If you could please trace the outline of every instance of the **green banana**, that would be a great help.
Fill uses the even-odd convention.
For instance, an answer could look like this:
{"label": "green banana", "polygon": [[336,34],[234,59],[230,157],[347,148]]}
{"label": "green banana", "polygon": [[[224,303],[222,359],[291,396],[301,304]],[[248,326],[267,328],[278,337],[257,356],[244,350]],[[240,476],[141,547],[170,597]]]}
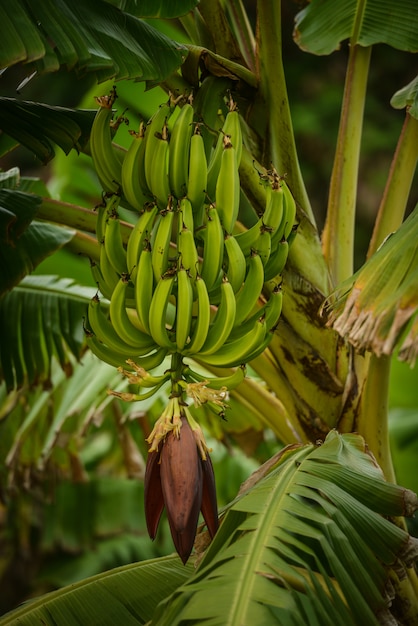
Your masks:
{"label": "green banana", "polygon": [[242,250],[245,256],[248,257],[257,249],[257,242],[259,238],[261,231],[263,227],[263,219],[261,216],[248,230],[244,230],[234,235]]}
{"label": "green banana", "polygon": [[266,190],[266,204],[265,211],[263,215],[263,223],[271,232],[272,244],[273,246],[273,241],[280,241],[283,236],[285,223],[283,218],[285,213],[284,208],[284,194],[282,186],[278,179],[274,179],[271,185],[268,186]]}
{"label": "green banana", "polygon": [[106,345],[100,342],[98,338],[92,333],[86,333],[86,344],[89,349],[101,360],[110,365],[116,368],[122,367],[125,362],[125,358],[118,352],[110,348]]}
{"label": "green banana", "polygon": [[282,308],[283,294],[280,283],[273,288],[270,294],[269,299],[264,309],[264,315],[266,327],[268,331],[274,330],[278,323],[279,319],[281,315]]}
{"label": "green banana", "polygon": [[195,130],[191,140],[190,146],[189,169],[188,179],[187,196],[191,203],[193,208],[193,212],[195,216],[195,222],[197,227],[202,226],[203,216],[203,209],[206,197],[207,177],[207,164],[204,141],[198,124],[196,124]]}
{"label": "green banana", "polygon": [[234,325],[236,310],[236,304],[235,295],[231,284],[225,276],[221,285],[221,299],[213,320],[210,325],[208,332],[207,338],[202,348],[199,353],[199,357],[214,354],[220,349],[227,340],[230,333]]}
{"label": "green banana", "polygon": [[152,255],[150,245],[148,242],[142,251],[139,258],[135,283],[135,305],[138,317],[141,324],[146,331],[149,332],[149,309],[154,287],[154,277],[152,265]]}
{"label": "green banana", "polygon": [[144,355],[156,346],[150,335],[141,331],[135,326],[131,322],[126,310],[126,295],[129,279],[127,275],[122,275],[113,292],[110,302],[110,320],[115,331],[124,342],[132,347],[132,351],[140,355]]}
{"label": "green banana", "polygon": [[256,252],[250,255],[247,264],[247,273],[243,284],[240,290],[236,295],[236,313],[234,327],[240,326],[254,310],[257,306],[258,300],[263,288],[264,280],[264,268],[260,255]]}
{"label": "green banana", "polygon": [[229,234],[231,234],[239,213],[240,191],[240,183],[239,174],[235,150],[228,136],[224,135],[224,146],[222,154],[221,164],[217,181],[215,194],[216,202],[216,207],[224,230]]}
{"label": "green banana", "polygon": [[172,294],[175,280],[175,273],[172,271],[163,275],[157,282],[149,308],[149,327],[151,335],[156,344],[172,352],[176,352],[176,344],[170,338],[167,329],[167,311],[170,298]]}
{"label": "green banana", "polygon": [[[103,361],[117,368],[124,366],[125,362],[124,358],[120,356],[118,352],[113,350],[106,345],[100,342],[94,334],[87,333],[86,338],[86,343],[89,348],[95,355]],[[160,365],[163,361],[167,354],[167,350],[163,348],[158,348],[144,356],[134,357],[135,363],[142,367],[147,371],[151,371]]]}
{"label": "green banana", "polygon": [[170,205],[165,211],[160,212],[156,225],[155,234],[152,240],[152,262],[155,281],[159,281],[162,276],[166,273],[169,268],[169,262],[170,246],[172,235],[174,216],[174,212]]}
{"label": "green banana", "polygon": [[98,263],[90,258],[90,267],[92,274],[94,280],[100,292],[106,299],[110,300],[111,295],[112,291],[104,280],[102,272],[99,263]]}
{"label": "green banana", "polygon": [[197,306],[197,315],[191,330],[190,337],[190,341],[187,345],[186,351],[183,351],[184,354],[191,355],[199,353],[206,340],[209,328],[211,316],[211,310],[209,297],[205,281],[198,275],[197,275],[195,283]]}
{"label": "green banana", "polygon": [[90,328],[99,341],[107,345],[112,350],[119,353],[124,359],[135,356],[131,345],[126,344],[119,336],[116,332],[111,322],[108,318],[101,305],[97,295],[90,300],[88,307],[88,320]]}
{"label": "green banana", "polygon": [[245,278],[246,270],[246,259],[242,250],[234,236],[228,234],[225,238],[224,242],[226,257],[226,267],[225,272],[232,286],[235,293],[237,293],[241,287]]}
{"label": "green banana", "polygon": [[190,103],[186,102],[183,106],[173,126],[169,146],[169,186],[172,193],[179,199],[187,194],[188,182],[189,157],[192,133],[193,129],[192,125],[194,113],[193,107]]}
{"label": "green banana", "polygon": [[296,216],[296,204],[293,196],[287,184],[283,181],[284,202],[285,206],[286,219],[286,223],[284,229],[284,235],[285,239],[288,239],[292,231],[295,222]]}
{"label": "green banana", "polygon": [[186,269],[189,273],[189,276],[195,281],[199,267],[199,258],[193,233],[194,232],[185,226],[184,226],[179,233],[177,243],[180,266]]}
{"label": "green banana", "polygon": [[188,271],[181,266],[177,271],[177,285],[176,308],[176,337],[177,351],[182,352],[186,345],[189,338],[192,320],[193,304],[193,288],[190,276]]}
{"label": "green banana", "polygon": [[105,193],[103,197],[103,202],[97,206],[96,232],[96,236],[98,243],[104,242],[104,240],[106,225],[109,215],[110,215],[117,211],[120,201],[120,196],[117,194],[109,193]]}
{"label": "green banana", "polygon": [[238,387],[243,381],[246,375],[246,369],[245,365],[240,365],[229,375],[218,377],[205,376],[195,371],[189,366],[183,371],[186,381],[191,382],[198,382],[205,383],[207,387],[218,390],[225,388],[230,391]]}
{"label": "green banana", "polygon": [[270,257],[264,268],[265,282],[269,281],[275,278],[281,274],[286,264],[288,256],[289,246],[288,240],[284,239],[276,245],[275,249],[271,251]]}
{"label": "green banana", "polygon": [[141,122],[138,132],[131,132],[133,139],[126,153],[122,163],[121,178],[123,195],[131,206],[142,214],[145,204],[149,199],[145,194],[141,185],[140,178],[140,174],[141,162],[145,132],[145,124]]}
{"label": "green banana", "polygon": [[139,258],[143,249],[145,240],[150,238],[151,233],[158,210],[157,204],[147,204],[143,212],[139,217],[129,237],[127,247],[127,254],[126,261],[129,274],[130,273],[132,280],[135,280]]}
{"label": "green banana", "polygon": [[112,294],[115,287],[119,280],[119,274],[115,270],[107,254],[106,249],[104,242],[100,244],[100,255],[99,260],[100,268],[104,283],[103,287],[104,286],[107,292]]}
{"label": "green banana", "polygon": [[[227,113],[221,132],[220,131],[216,144],[208,163],[207,180],[207,194],[212,200],[215,196],[216,185],[221,166],[222,156],[224,148],[225,137],[229,138],[230,142],[235,149],[235,153],[237,166],[240,164],[242,152],[242,134],[238,111],[234,108]],[[235,107],[231,99],[230,106]]]}
{"label": "green banana", "polygon": [[[167,205],[170,194],[170,190],[168,172],[168,162],[169,152],[168,129],[165,122],[161,134],[155,137],[156,141],[154,149],[154,156],[151,163],[151,171],[148,180],[151,191],[161,209],[164,209]],[[148,150],[152,147],[148,144],[147,148]]]}
{"label": "green banana", "polygon": [[264,347],[264,343],[266,336],[266,325],[264,319],[257,319],[249,331],[244,335],[236,339],[227,342],[219,348],[216,352],[209,354],[204,354],[200,353],[196,358],[198,362],[209,366],[224,367],[234,367],[246,363],[251,359],[256,357],[252,355],[263,352]]}
{"label": "green banana", "polygon": [[120,227],[120,221],[117,215],[114,213],[109,216],[106,225],[104,237],[104,244],[107,256],[115,271],[120,275],[127,272],[127,266],[126,251],[123,244]]}
{"label": "green banana", "polygon": [[260,233],[256,244],[255,251],[259,254],[264,266],[266,265],[269,259],[271,251],[271,234],[268,228],[264,226],[260,229]]}
{"label": "green banana", "polygon": [[180,201],[178,205],[178,231],[179,233],[184,226],[193,232],[194,232],[194,222],[193,209],[192,205],[190,201],[187,197],[183,197]]}
{"label": "green banana", "polygon": [[221,270],[223,261],[224,249],[224,236],[222,227],[217,210],[212,204],[207,210],[207,216],[205,228],[200,231],[204,242],[204,247],[203,258],[200,270],[200,274],[205,282],[209,293],[217,285]]}
{"label": "green banana", "polygon": [[146,129],[146,133],[144,139],[145,146],[143,167],[146,187],[152,194],[152,182],[154,174],[153,169],[153,164],[156,151],[161,139],[160,139],[163,129],[172,113],[172,108],[169,102],[162,104],[149,121]]}
{"label": "green banana", "polygon": [[97,112],[92,125],[90,137],[90,149],[95,171],[104,190],[108,192],[118,192],[121,181],[121,163],[114,150],[112,143],[111,125],[113,114],[112,107],[116,97],[116,93],[114,89],[110,96],[103,96],[96,99],[100,107]]}

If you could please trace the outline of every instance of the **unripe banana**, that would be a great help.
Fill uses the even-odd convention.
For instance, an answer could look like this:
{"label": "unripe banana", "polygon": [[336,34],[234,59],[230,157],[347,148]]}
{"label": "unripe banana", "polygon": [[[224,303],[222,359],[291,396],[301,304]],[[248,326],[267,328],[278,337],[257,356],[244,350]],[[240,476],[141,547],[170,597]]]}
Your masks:
{"label": "unripe banana", "polygon": [[123,245],[122,237],[120,227],[120,222],[117,215],[114,213],[109,216],[106,225],[104,237],[104,244],[108,258],[115,271],[120,275],[127,272],[127,268],[126,251]]}
{"label": "unripe banana", "polygon": [[169,145],[169,184],[171,192],[178,198],[181,198],[187,194],[190,146],[193,129],[192,125],[194,113],[192,105],[186,102],[183,106],[174,124]]}
{"label": "unripe banana", "polygon": [[205,227],[201,232],[204,243],[204,248],[203,257],[200,274],[206,285],[209,292],[216,286],[219,278],[223,262],[224,246],[224,236],[222,227],[218,213],[215,207],[212,204],[207,210],[207,218]]}
{"label": "unripe banana", "polygon": [[104,242],[100,244],[100,259],[99,257],[100,270],[103,277],[106,292],[112,294],[119,280],[119,274],[115,270],[107,254],[106,249]]}
{"label": "unripe banana", "polygon": [[282,309],[283,293],[280,285],[276,285],[272,291],[271,291],[269,299],[265,307],[265,322],[267,330],[274,330],[278,323],[281,313]]}
{"label": "unripe banana", "polygon": [[111,95],[97,98],[96,99],[100,107],[96,114],[92,125],[90,139],[90,149],[94,167],[102,187],[108,192],[117,192],[120,186],[121,180],[121,163],[114,150],[112,143],[111,123],[113,115],[112,106],[116,98],[116,93],[114,90]]}
{"label": "unripe banana", "polygon": [[161,277],[157,282],[149,308],[149,327],[151,335],[156,344],[172,352],[176,352],[176,344],[170,338],[167,329],[167,310],[174,286],[175,276],[175,272],[169,272]]}
{"label": "unripe banana", "polygon": [[154,278],[152,264],[152,255],[149,243],[144,248],[140,256],[137,271],[135,283],[135,306],[139,321],[143,328],[149,333],[149,308],[153,293],[154,285]]}
{"label": "unripe banana", "polygon": [[198,275],[196,278],[195,284],[197,303],[197,313],[196,318],[192,327],[190,341],[187,345],[187,349],[184,353],[188,355],[192,355],[198,353],[202,348],[206,340],[209,328],[211,315],[211,310],[209,297],[205,281]]}
{"label": "unripe banana", "polygon": [[239,213],[240,191],[240,181],[235,149],[227,136],[224,136],[224,146],[218,178],[216,184],[216,208],[220,217],[220,220],[225,231],[229,234],[231,234]]}
{"label": "unripe banana", "polygon": [[[128,368],[130,367],[125,365],[125,357],[121,357],[117,351],[113,350],[106,345],[100,342],[94,334],[88,333],[86,336],[86,343],[89,348],[95,355],[103,361],[117,368],[122,367]],[[163,348],[159,348],[144,356],[137,356],[134,354],[132,358],[134,359],[136,364],[137,364],[147,371],[151,371],[161,364],[166,356],[167,350]]]}
{"label": "unripe banana", "polygon": [[235,237],[241,248],[245,256],[248,257],[257,249],[257,242],[259,238],[261,231],[263,227],[263,219],[260,217],[249,229],[236,234]]}
{"label": "unripe banana", "polygon": [[226,235],[224,242],[226,257],[226,267],[225,272],[232,286],[235,293],[237,293],[243,284],[246,272],[246,259],[236,239],[231,235]]}
{"label": "unripe banana", "polygon": [[124,359],[133,357],[134,353],[131,345],[126,344],[118,335],[103,309],[97,296],[95,296],[89,301],[88,312],[88,322],[92,331],[99,341],[107,345],[112,350],[119,353],[120,357]]}
{"label": "unripe banana", "polygon": [[257,306],[258,300],[263,288],[264,280],[264,267],[261,259],[258,253],[254,253],[248,258],[247,268],[247,272],[244,283],[241,289],[236,295],[236,314],[234,326],[240,326],[254,310]]}
{"label": "unripe banana", "polygon": [[190,276],[188,271],[181,266],[177,271],[177,286],[176,309],[176,337],[177,351],[182,352],[186,345],[189,338],[192,320],[193,304],[193,288]]}
{"label": "unripe banana", "polygon": [[110,302],[110,310],[109,308],[111,322],[114,329],[121,339],[123,341],[132,347],[132,352],[136,354],[143,355],[147,354],[151,349],[155,348],[155,343],[150,335],[141,331],[137,327],[132,324],[126,311],[126,292],[129,281],[128,275],[122,275],[113,292]]}
{"label": "unripe banana", "polygon": [[[169,148],[167,124],[165,122],[161,134],[155,137],[157,141],[154,150],[154,156],[151,163],[151,171],[148,178],[151,191],[161,209],[164,209],[167,205],[170,194],[170,190],[168,174],[168,168]],[[151,145],[146,148],[150,149]],[[154,142],[151,143],[154,147]]]}
{"label": "unripe banana", "polygon": [[144,140],[145,142],[144,165],[144,174],[147,188],[152,194],[153,163],[157,147],[158,147],[162,131],[172,113],[172,108],[169,102],[162,104],[149,121],[148,123]]}
{"label": "unripe banana", "polygon": [[234,367],[249,362],[250,358],[255,358],[253,354],[259,354],[265,349],[266,327],[264,320],[258,319],[246,334],[232,341],[228,341],[215,352],[210,354],[204,354],[200,353],[196,360],[200,363],[211,366],[222,367]]}
{"label": "unripe banana", "polygon": [[178,252],[180,265],[188,271],[191,278],[195,280],[198,272],[199,264],[199,258],[193,233],[189,228],[183,227],[179,233],[178,238]]}
{"label": "unripe banana", "polygon": [[209,355],[216,353],[227,340],[230,333],[234,325],[236,310],[236,304],[235,295],[232,286],[225,276],[222,282],[221,287],[221,300],[213,320],[209,328],[207,338],[199,354],[199,357]]}
{"label": "unripe banana", "polygon": [[288,239],[292,231],[295,222],[296,214],[296,204],[292,194],[289,188],[283,180],[284,204],[285,204],[286,222],[284,230],[284,235],[285,239]]}
{"label": "unripe banana", "polygon": [[99,263],[91,259],[90,260],[90,267],[92,274],[93,279],[95,282],[100,292],[106,299],[110,299],[112,292],[106,283],[103,277],[100,267]]}
{"label": "unripe banana", "polygon": [[[225,137],[230,138],[230,143],[234,146],[237,165],[239,168],[242,152],[242,134],[238,111],[235,108],[227,113],[224,124],[220,133],[214,150],[209,160],[207,178],[207,195],[212,201],[215,195],[216,185],[221,166],[222,155],[224,147]],[[235,107],[233,103],[229,106]]]}
{"label": "unripe banana", "polygon": [[193,210],[192,205],[190,201],[187,197],[183,197],[180,201],[178,205],[179,212],[178,219],[178,231],[179,233],[184,226],[193,232],[195,227],[194,222]]}
{"label": "unripe banana", "polygon": [[162,276],[166,273],[169,268],[169,262],[170,246],[172,235],[174,216],[174,212],[170,205],[166,210],[160,213],[156,226],[155,235],[152,240],[152,262],[155,281],[159,281]]}
{"label": "unripe banana", "polygon": [[274,245],[272,241],[279,241],[282,239],[284,231],[284,222],[283,217],[285,212],[284,209],[284,194],[282,186],[279,180],[276,177],[266,190],[266,207],[263,216],[263,224],[271,231],[272,245]]}
{"label": "unripe banana", "polygon": [[194,133],[191,139],[190,147],[189,170],[188,179],[187,196],[192,205],[195,218],[196,227],[201,226],[203,221],[203,209],[206,197],[207,175],[207,164],[204,141],[200,129],[199,125],[196,125]]}
{"label": "unripe banana", "polygon": [[127,248],[127,260],[126,258],[127,267],[133,281],[135,281],[139,260],[144,244],[145,240],[150,238],[155,219],[157,215],[158,208],[156,204],[147,204],[143,212],[138,219],[129,237]]}
{"label": "unripe banana", "polygon": [[259,255],[262,261],[264,266],[266,265],[269,259],[271,251],[271,234],[267,227],[263,226],[260,231],[260,234],[256,246],[255,250]]}
{"label": "unripe banana", "polygon": [[145,131],[145,125],[141,122],[138,133],[131,132],[133,139],[126,153],[122,164],[121,177],[123,195],[131,206],[142,214],[145,204],[149,199],[145,194],[142,188],[140,180],[140,170],[142,167],[142,156]]}
{"label": "unripe banana", "polygon": [[264,269],[265,278],[265,282],[269,281],[275,278],[281,274],[285,266],[288,257],[289,245],[287,240],[284,239],[276,245],[275,249],[271,251],[270,257]]}
{"label": "unripe banana", "polygon": [[120,201],[120,196],[117,194],[109,194],[105,193],[103,199],[103,201],[100,205],[96,207],[97,211],[96,228],[96,236],[98,243],[103,243],[105,234],[106,225],[109,215],[110,215],[117,211]]}
{"label": "unripe banana", "polygon": [[246,369],[245,365],[240,365],[229,375],[217,377],[207,377],[195,371],[188,366],[184,371],[184,375],[187,381],[192,382],[201,382],[206,384],[209,388],[218,390],[225,388],[230,391],[238,387],[243,381],[246,375]]}

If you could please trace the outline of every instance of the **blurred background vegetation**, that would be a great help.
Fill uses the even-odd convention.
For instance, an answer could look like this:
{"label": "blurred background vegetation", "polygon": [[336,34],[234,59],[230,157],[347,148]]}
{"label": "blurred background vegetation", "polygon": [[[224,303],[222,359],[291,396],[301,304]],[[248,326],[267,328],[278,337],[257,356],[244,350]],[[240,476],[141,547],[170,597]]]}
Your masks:
{"label": "blurred background vegetation", "polygon": [[[120,385],[120,377],[112,369],[86,353],[83,365],[73,364],[74,374],[85,378],[86,396],[75,398],[71,394],[71,383],[58,373],[53,391],[38,389],[15,395],[12,413],[6,403],[4,389],[0,392],[0,459],[7,459],[8,465],[0,468],[0,557],[0,615],[28,598],[122,564],[172,552],[172,546],[167,524],[161,525],[156,542],[151,543],[146,533],[142,501],[142,481],[146,451],[144,440],[153,418],[157,417],[159,405],[127,405],[106,396],[106,388]],[[337,134],[347,58],[346,47],[328,57],[317,57],[303,53],[292,41],[293,19],[301,5],[288,1],[283,3],[283,55],[294,127],[303,176],[320,230],[324,222],[329,182]],[[356,241],[356,267],[362,264],[392,157],[404,119],[404,112],[391,109],[390,99],[395,92],[412,80],[416,72],[409,55],[381,45],[373,49],[365,115],[359,188]],[[220,508],[234,498],[242,481],[281,445],[269,433],[256,431],[249,416],[249,432],[234,432],[232,401],[226,429],[222,431],[209,415],[206,426],[211,437]],[[392,443],[395,467],[400,484],[417,491],[416,461],[418,450],[418,389],[416,371],[394,359],[390,390]],[[87,157],[73,153],[66,157],[58,148],[56,156],[47,166],[41,166],[26,149],[19,147],[0,163],[2,170],[18,165],[23,175],[42,178],[52,196],[91,208],[100,200],[100,189]],[[95,109],[94,95],[107,94],[109,85],[94,85],[89,78],[79,79],[65,71],[33,79],[16,94],[16,88],[26,76],[23,66],[4,73],[0,80],[1,95],[63,106]],[[2,421],[13,419],[15,432],[24,425],[29,433],[27,456],[31,456],[30,446],[46,434],[39,432],[39,423],[51,426],[59,411],[62,415],[61,445],[55,446],[47,463],[30,469],[13,468],[13,431],[2,437]],[[159,88],[145,93],[142,84],[131,81],[118,84],[118,113],[127,106],[130,128],[135,128],[140,115],[148,117],[165,98]],[[60,274],[84,285],[94,286],[87,259],[77,257],[65,249],[43,262],[35,271],[40,274]],[[179,41],[186,41],[184,31],[170,23],[165,26],[166,32]],[[409,206],[410,211],[418,200],[418,180],[416,176]],[[127,129],[121,128],[116,139],[122,145],[130,140]],[[33,411],[33,423],[26,423],[29,411]],[[222,432],[222,443],[215,439]]]}

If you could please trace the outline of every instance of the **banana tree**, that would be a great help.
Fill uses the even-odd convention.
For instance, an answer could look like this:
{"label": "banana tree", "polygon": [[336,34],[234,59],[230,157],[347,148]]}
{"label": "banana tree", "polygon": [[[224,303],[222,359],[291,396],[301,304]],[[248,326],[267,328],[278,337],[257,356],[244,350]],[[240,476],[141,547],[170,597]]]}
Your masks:
{"label": "banana tree", "polygon": [[[60,69],[95,82],[96,102],[87,101],[75,109],[7,97],[0,98],[1,122],[0,151],[11,160],[18,144],[27,147],[43,164],[65,158],[78,173],[59,189],[23,175],[16,165],[1,173],[1,277],[2,489],[7,497],[47,476],[51,468],[76,482],[90,477],[82,451],[87,429],[113,409],[112,439],[119,437],[129,475],[145,485],[144,525],[154,540],[164,507],[177,555],[149,557],[140,545],[129,564],[57,589],[3,616],[1,624],[66,623],[199,624],[418,624],[417,540],[408,533],[406,521],[418,507],[415,493],[397,485],[389,444],[387,391],[393,354],[413,365],[417,355],[418,213],[407,212],[418,152],[418,117],[416,79],[395,94],[391,104],[406,113],[363,266],[354,273],[354,237],[363,119],[372,47],[382,43],[405,52],[418,51],[418,26],[412,1],[376,3],[313,1],[297,14],[292,38],[303,51],[326,56],[348,43],[348,60],[324,229],[320,233],[301,172],[286,84],[281,3],[258,0],[253,8],[240,0],[135,2],[54,0],[40,6],[19,0],[11,13],[0,7],[5,45],[1,54],[2,68],[26,70],[16,89]],[[223,505],[218,516],[214,473],[205,435],[249,450],[268,433],[276,443],[258,461],[259,467]],[[63,277],[31,275],[35,267],[65,246],[70,260]],[[90,260],[93,287],[77,286],[70,269],[80,254]],[[56,144],[69,156],[54,156]]]}

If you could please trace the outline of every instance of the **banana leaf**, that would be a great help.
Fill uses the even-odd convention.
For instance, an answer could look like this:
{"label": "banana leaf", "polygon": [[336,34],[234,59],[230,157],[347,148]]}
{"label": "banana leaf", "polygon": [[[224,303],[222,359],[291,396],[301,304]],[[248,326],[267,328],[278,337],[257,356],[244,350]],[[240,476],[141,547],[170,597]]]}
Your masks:
{"label": "banana leaf", "polygon": [[0,625],[5,626],[31,626],[35,624],[77,626],[81,624],[99,624],[103,626],[112,626],[119,624],[130,626],[147,623],[152,616],[155,605],[189,577],[193,568],[191,564],[184,567],[176,555],[127,565],[79,582],[31,601],[0,618]]}
{"label": "banana leaf", "polygon": [[183,16],[194,8],[199,2],[199,0],[143,0],[139,3],[135,0],[107,0],[109,3],[119,7],[125,12],[138,17],[147,18],[164,18],[168,19]]}
{"label": "banana leaf", "polygon": [[377,43],[383,43],[398,49],[415,53],[418,49],[418,17],[415,0],[400,0],[395,3],[390,0],[313,0],[304,9],[297,14],[294,35],[294,39],[301,49],[320,55],[329,54],[338,49],[343,41],[349,39],[352,45],[370,46]]}
{"label": "banana leaf", "polygon": [[340,435],[332,430],[322,445],[293,446],[279,455],[275,468],[254,484],[254,479],[245,485],[226,513],[218,532],[193,576],[158,607],[151,623],[160,626],[188,623],[225,626],[248,624],[332,625],[392,623],[390,582],[395,566],[399,576],[412,566],[418,555],[418,542],[389,520],[388,516],[411,515],[418,504],[415,494],[385,481],[381,471],[368,453],[363,439],[356,435]]}
{"label": "banana leaf", "polygon": [[[56,357],[64,370],[69,371],[69,354],[73,354],[78,359],[81,355],[84,344],[83,317],[85,316],[88,302],[95,293],[94,289],[76,285],[71,279],[39,275],[41,276],[27,276],[9,293],[0,300],[1,339],[0,350],[0,380],[5,380],[8,390],[27,384],[31,385],[41,383],[50,387],[51,381],[51,359]],[[44,233],[46,224],[38,231]]]}
{"label": "banana leaf", "polygon": [[[75,70],[78,74],[93,73],[99,82],[109,79],[137,78],[141,80],[162,81],[180,65],[188,54],[184,47],[158,31],[152,26],[134,16],[103,0],[85,0],[81,3],[68,0],[45,0],[35,3],[25,0],[16,0],[12,10],[0,4],[0,32],[3,44],[0,55],[0,69],[24,62],[28,69],[26,82],[34,75],[58,70],[62,66]],[[190,5],[178,2],[174,6],[183,13]]]}

